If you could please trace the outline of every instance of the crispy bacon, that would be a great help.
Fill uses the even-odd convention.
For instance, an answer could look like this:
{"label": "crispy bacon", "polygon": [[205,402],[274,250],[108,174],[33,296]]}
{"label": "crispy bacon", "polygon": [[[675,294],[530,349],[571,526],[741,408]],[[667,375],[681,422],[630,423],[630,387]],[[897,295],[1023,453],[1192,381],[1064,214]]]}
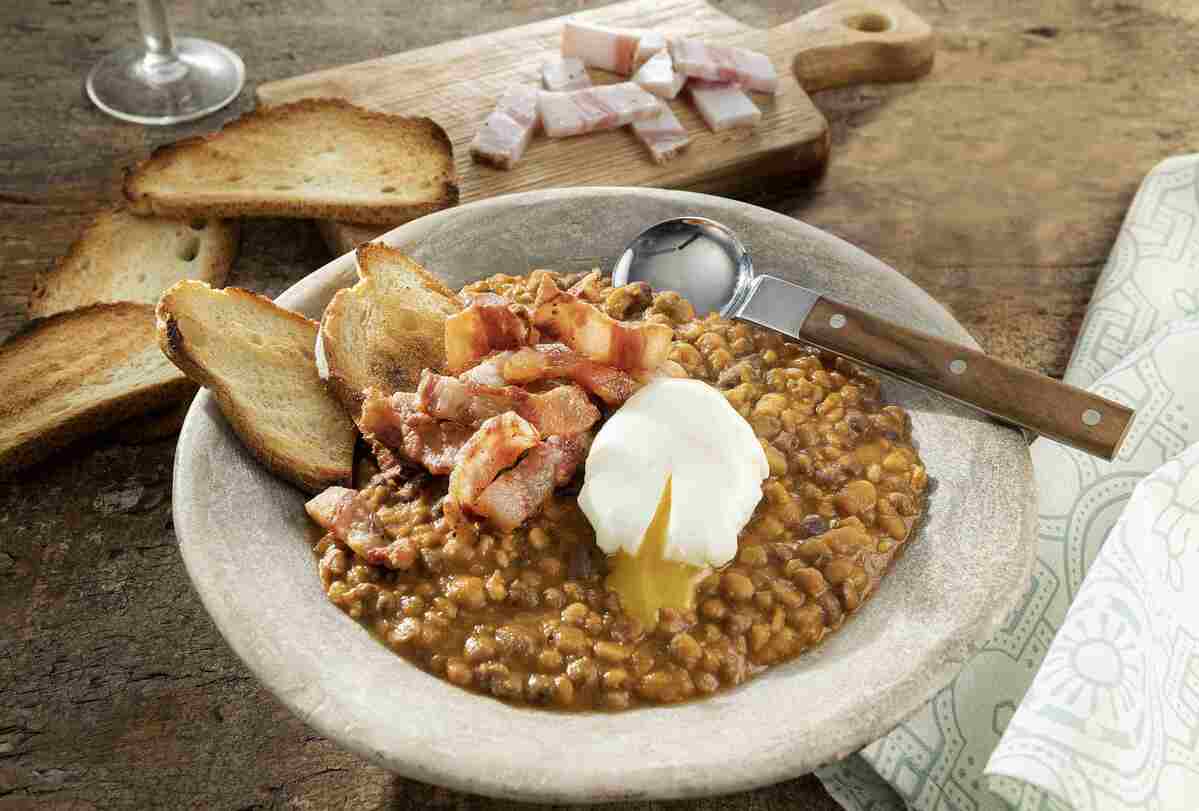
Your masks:
{"label": "crispy bacon", "polygon": [[360,431],[370,439],[374,439],[388,447],[400,449],[403,445],[403,419],[415,409],[415,395],[399,393],[389,397],[376,387],[369,387],[363,391],[363,400],[359,417],[357,423]]}
{"label": "crispy bacon", "polygon": [[[408,569],[416,562],[417,547],[407,538],[392,540],[385,532],[377,516],[380,498],[386,496],[386,492],[378,489],[410,474],[397,468],[377,474],[362,490],[331,486],[305,504],[306,509],[311,518],[369,563],[395,569]],[[417,475],[392,492],[402,502],[416,499],[427,482],[427,477]]]}
{"label": "crispy bacon", "polygon": [[375,511],[376,506],[370,497],[371,493],[368,487],[356,493],[354,497],[340,510],[332,530],[336,536],[357,553],[365,557],[374,550],[386,547],[389,542]]}
{"label": "crispy bacon", "polygon": [[491,386],[441,375],[425,369],[418,386],[416,407],[428,416],[475,426],[481,425],[485,420],[511,410],[530,422],[541,436],[584,432],[600,418],[599,412],[580,387],[572,385],[561,386],[541,394],[534,394],[515,386]]}
{"label": "crispy bacon", "polygon": [[474,506],[476,513],[489,519],[499,530],[508,531],[518,526],[540,510],[555,488],[569,483],[584,460],[592,440],[590,432],[571,436],[551,436],[531,450],[515,467],[500,474],[479,496]]}
{"label": "crispy bacon", "polygon": [[381,469],[385,469],[401,465],[407,460],[399,453],[395,450],[385,445],[381,442],[373,438],[364,437],[377,466]]}
{"label": "crispy bacon", "polygon": [[327,488],[305,504],[306,511],[312,520],[319,526],[327,530],[334,530],[337,516],[342,509],[351,501],[358,491],[343,487],[333,486]]}
{"label": "crispy bacon", "polygon": [[[451,472],[458,453],[474,431],[470,426],[442,421],[416,410],[416,395],[402,392],[387,396],[377,389],[366,390],[358,427],[372,444],[399,451],[405,460],[421,465],[434,475],[445,475]],[[376,447],[376,456],[382,455]]]}
{"label": "crispy bacon", "polygon": [[668,359],[655,369],[637,371],[634,375],[639,387],[646,385],[656,378],[662,377],[689,378],[690,376],[687,372],[680,364],[672,360]]}
{"label": "crispy bacon", "polygon": [[530,342],[531,330],[522,308],[495,294],[483,293],[472,297],[467,308],[445,320],[445,337],[447,365],[451,371],[458,373],[473,366],[477,361],[498,350],[514,349]]}
{"label": "crispy bacon", "polygon": [[460,509],[473,510],[475,501],[504,469],[514,464],[522,453],[539,443],[538,431],[528,422],[512,411],[487,419],[462,448],[449,479],[448,499]]}
{"label": "crispy bacon", "polygon": [[448,421],[442,421],[415,411],[405,419],[404,443],[401,450],[405,458],[422,466],[434,475],[446,475],[451,473],[462,450],[474,432],[470,426]]}
{"label": "crispy bacon", "polygon": [[596,362],[626,370],[657,368],[667,357],[673,337],[673,330],[666,325],[650,323],[626,324],[611,318],[599,309],[558,288],[551,278],[542,278],[532,322],[547,335],[558,340]]}
{"label": "crispy bacon", "polygon": [[499,386],[507,384],[524,385],[540,380],[551,379],[570,380],[598,397],[609,406],[620,405],[637,390],[639,384],[629,373],[595,362],[560,344],[542,344],[492,355],[461,377],[485,385]]}
{"label": "crispy bacon", "polygon": [[493,354],[459,376],[459,380],[466,381],[485,386],[502,387],[513,381],[506,380],[503,373],[505,360],[514,355],[515,351],[506,351]]}
{"label": "crispy bacon", "polygon": [[387,556],[384,550],[393,545],[384,532],[376,514],[376,496],[373,484],[359,490],[341,487],[330,487],[306,503],[305,508],[312,520],[371,563],[386,564],[393,568],[408,568],[415,559],[414,553],[404,566],[405,556]]}

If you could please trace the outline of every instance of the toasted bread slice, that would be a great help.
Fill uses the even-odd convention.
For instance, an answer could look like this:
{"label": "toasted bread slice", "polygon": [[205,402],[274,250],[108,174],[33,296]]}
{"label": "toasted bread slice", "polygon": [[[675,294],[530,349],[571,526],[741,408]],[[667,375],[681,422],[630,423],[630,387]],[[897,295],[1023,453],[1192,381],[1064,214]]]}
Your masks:
{"label": "toasted bread slice", "polygon": [[338,257],[355,249],[361,244],[374,240],[393,227],[402,224],[397,222],[387,226],[347,223],[328,220],[318,220],[317,224],[318,230],[324,242],[333,256]]}
{"label": "toasted bread slice", "polygon": [[356,254],[360,281],[352,287],[338,292],[326,309],[321,324],[318,363],[330,388],[349,413],[357,420],[365,387],[373,386],[385,392],[414,391],[424,368],[445,369],[444,323],[447,317],[463,309],[457,297],[443,283],[402,252],[381,243],[367,243],[358,247]]}
{"label": "toasted bread slice", "polygon": [[201,282],[190,280],[177,283],[162,296],[156,309],[160,349],[192,380],[208,388],[238,436],[268,469],[312,494],[330,485],[350,485],[356,432],[353,424],[318,379],[313,355],[318,323],[276,305],[268,298],[236,287],[218,291]]}
{"label": "toasted bread slice", "polygon": [[122,302],[98,304],[44,318],[0,348],[0,472],[10,472],[48,457],[52,452],[87,434],[102,431],[126,419],[171,405],[193,393],[196,387],[161,355],[155,337],[153,308],[146,304]]}
{"label": "toasted bread slice", "polygon": [[163,291],[180,279],[194,278],[222,287],[236,257],[238,242],[238,222],[211,219],[186,222],[136,216],[123,208],[101,213],[52,269],[36,277],[29,303],[30,316],[41,317],[99,302],[129,301],[156,304]]}
{"label": "toasted bread slice", "polygon": [[430,119],[399,116],[370,111],[337,99],[307,99],[288,104],[265,108],[238,119],[213,135],[188,139],[157,149],[149,158],[125,174],[124,191],[135,213],[175,218],[260,216],[340,219],[362,223],[394,224],[458,203],[458,190],[451,143],[443,129]]}

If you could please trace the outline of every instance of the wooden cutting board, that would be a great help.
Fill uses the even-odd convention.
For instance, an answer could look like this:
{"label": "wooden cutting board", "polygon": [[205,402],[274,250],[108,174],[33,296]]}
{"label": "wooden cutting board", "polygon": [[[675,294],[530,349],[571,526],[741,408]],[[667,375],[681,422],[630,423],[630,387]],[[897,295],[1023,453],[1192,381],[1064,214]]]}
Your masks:
{"label": "wooden cutting board", "polygon": [[[896,0],[839,0],[770,30],[749,28],[700,0],[631,0],[570,16],[604,26],[658,30],[670,36],[696,36],[712,42],[738,45],[767,53],[782,76],[776,96],[752,95],[764,114],[758,127],[714,133],[708,130],[683,94],[670,105],[694,138],[688,150],[667,165],[657,166],[627,128],[566,139],[535,138],[522,161],[512,170],[499,170],[472,162],[468,145],[504,90],[514,84],[539,85],[541,64],[559,52],[562,17],[261,85],[256,92],[261,103],[274,104],[306,97],[339,97],[380,111],[433,117],[447,132],[453,144],[463,203],[507,193],[572,185],[636,185],[730,194],[768,177],[783,180],[820,171],[829,155],[828,124],[805,92],[864,81],[897,81],[915,78],[931,69],[934,49],[932,31],[924,21]],[[376,226],[346,228],[337,223],[321,229],[340,249],[388,229]],[[596,83],[626,80],[593,69]]]}

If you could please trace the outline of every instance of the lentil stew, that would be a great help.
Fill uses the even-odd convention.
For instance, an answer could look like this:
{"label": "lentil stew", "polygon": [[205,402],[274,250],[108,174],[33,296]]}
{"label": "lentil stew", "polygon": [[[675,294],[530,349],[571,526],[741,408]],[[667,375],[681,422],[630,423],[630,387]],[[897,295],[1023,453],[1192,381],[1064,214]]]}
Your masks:
{"label": "lentil stew", "polygon": [[[477,524],[453,524],[441,513],[446,477],[425,476],[377,483],[370,495],[376,518],[390,539],[408,538],[419,559],[406,572],[369,564],[329,532],[315,544],[321,582],[329,599],[407,661],[458,686],[511,702],[569,711],[614,710],[693,699],[738,685],[765,668],[798,655],[834,631],[873,594],[924,510],[927,473],[911,440],[909,419],[903,408],[881,402],[879,381],[844,359],[714,315],[697,319],[689,303],[674,292],[653,293],[644,284],[616,288],[601,278],[597,295],[602,310],[615,319],[664,323],[675,332],[669,357],[691,376],[717,387],[753,428],[766,453],[771,470],[753,518],[740,535],[737,558],[699,583],[694,612],[662,611],[651,629],[623,612],[617,595],[605,588],[606,562],[575,499],[581,478],[558,490],[538,515],[508,533]],[[499,274],[464,288],[469,293],[492,292],[516,304],[531,305],[545,275],[565,289],[583,277],[537,270],[525,278]]]}

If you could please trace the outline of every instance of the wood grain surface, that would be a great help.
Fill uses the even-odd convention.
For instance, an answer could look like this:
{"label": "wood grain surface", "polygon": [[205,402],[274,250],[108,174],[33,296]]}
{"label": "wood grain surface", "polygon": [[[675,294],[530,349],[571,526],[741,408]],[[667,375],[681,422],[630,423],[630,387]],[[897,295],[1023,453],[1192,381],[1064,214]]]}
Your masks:
{"label": "wood grain surface", "polygon": [[[467,147],[501,95],[513,85],[540,87],[540,66],[559,53],[562,21],[553,19],[261,85],[257,90],[259,100],[270,105],[310,97],[339,97],[382,111],[436,117],[454,142],[463,203],[500,194],[567,185],[634,185],[718,193],[766,178],[792,179],[805,170],[820,169],[827,158],[827,124],[799,83],[800,72],[812,87],[820,89],[871,80],[890,81],[915,78],[928,70],[933,58],[929,26],[895,0],[836,0],[809,21],[808,15],[765,31],[743,25],[703,0],[631,0],[571,16],[597,25],[649,29],[753,49],[767,54],[780,72],[779,87],[775,95],[753,95],[763,114],[758,126],[715,133],[706,128],[695,109],[682,97],[668,103],[692,136],[692,147],[668,164],[656,165],[626,128],[597,133],[584,138],[536,138],[515,168],[503,171],[472,161]],[[601,84],[628,80],[624,77],[593,70]]]}
{"label": "wood grain surface", "polygon": [[[830,123],[833,152],[824,178],[755,200],[844,237],[899,269],[947,305],[990,353],[1059,376],[1099,271],[1139,181],[1162,158],[1198,149],[1193,103],[1199,79],[1199,14],[1180,0],[912,0],[911,7],[938,30],[939,48],[932,74],[915,83],[824,90],[811,98]],[[132,447],[98,437],[0,486],[0,808],[373,808],[512,809],[516,807],[397,779],[314,734],[273,700],[225,646],[190,589],[169,522],[173,439]],[[235,108],[188,126],[159,131],[115,122],[92,108],[82,94],[82,77],[99,56],[136,38],[129,0],[31,0],[0,4],[0,316],[0,336],[20,327],[34,273],[63,252],[98,208],[112,201],[121,166],[145,156],[152,146],[212,128],[251,105],[254,84],[519,25],[579,10],[580,0],[498,3],[361,0],[350,11],[338,0],[168,0],[179,31],[213,38],[235,48],[246,61],[250,85]],[[274,295],[329,258],[315,226],[303,222],[258,221],[247,224],[232,282]],[[835,809],[835,805],[809,777],[699,804],[629,803],[623,809]],[[769,29],[817,6],[810,0],[720,0],[718,8],[747,25]]]}
{"label": "wood grain surface", "polygon": [[[518,166],[506,171],[472,161],[468,146],[499,98],[511,85],[539,86],[541,64],[559,51],[562,21],[552,19],[527,26],[486,34],[259,86],[257,96],[264,104],[325,96],[344,98],[373,109],[434,117],[446,131],[454,145],[462,203],[506,193],[567,185],[638,185],[713,191],[775,175],[792,176],[822,166],[827,156],[828,125],[791,72],[781,72],[778,95],[755,94],[754,100],[764,113],[760,126],[714,133],[707,130],[693,107],[681,97],[670,103],[685,127],[694,134],[692,146],[676,160],[657,166],[627,127],[574,138],[535,137]],[[664,0],[658,3],[635,0],[582,13],[582,19],[610,26],[654,28],[689,35],[705,33],[722,42],[734,41],[769,52],[776,65],[786,65],[795,48],[769,32],[750,29],[701,0]],[[597,70],[596,78],[606,83],[626,80]]]}
{"label": "wood grain surface", "polygon": [[[702,36],[705,40],[749,48],[767,54],[781,75],[775,95],[753,94],[763,117],[756,127],[710,132],[685,94],[668,103],[693,139],[687,150],[666,164],[656,165],[627,127],[574,138],[536,137],[517,166],[506,171],[472,161],[468,147],[499,97],[514,85],[539,87],[541,66],[560,51],[562,20],[553,19],[268,83],[256,89],[260,102],[274,104],[312,97],[343,98],[376,110],[433,117],[444,127],[454,146],[462,204],[506,193],[565,186],[608,185],[646,186],[714,193],[742,193],[764,185],[786,188],[823,169],[828,157],[829,127],[803,87],[826,88],[871,80],[892,81],[916,78],[929,70],[933,59],[933,38],[927,24],[898,0],[840,0],[768,30],[745,26],[703,0],[629,0],[571,16],[597,25],[658,30],[674,36]],[[332,245],[351,244],[361,228],[339,223],[331,227]],[[591,71],[597,82],[608,83],[628,80],[604,71]]]}

